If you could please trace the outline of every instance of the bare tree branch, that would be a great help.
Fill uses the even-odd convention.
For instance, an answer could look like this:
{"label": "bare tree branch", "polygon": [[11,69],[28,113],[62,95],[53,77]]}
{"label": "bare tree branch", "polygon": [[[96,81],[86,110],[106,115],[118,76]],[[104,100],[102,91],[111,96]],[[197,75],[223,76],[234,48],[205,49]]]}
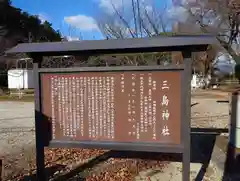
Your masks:
{"label": "bare tree branch", "polygon": [[188,21],[199,25],[200,29],[205,33],[211,33],[216,34],[218,39],[222,42],[227,49],[228,49],[229,53],[234,53],[231,50],[232,44],[236,42],[238,36],[240,36],[240,1],[234,0],[213,0],[209,1],[205,0],[200,0],[193,2],[186,0],[185,3],[179,4],[178,6],[183,8],[187,11],[188,15]]}
{"label": "bare tree branch", "polygon": [[[164,19],[167,17],[163,17],[166,12],[166,7],[162,8],[157,8],[153,6],[155,5],[149,4],[144,4],[145,1],[137,0],[131,0],[130,6],[124,7],[124,11],[120,11],[120,9],[114,5],[113,1],[110,0],[115,14],[108,14],[103,11],[96,19],[102,33],[108,38],[119,38],[119,34],[121,34],[126,38],[130,37],[134,38],[139,37],[144,37],[148,36],[159,35],[162,31],[166,31],[166,23],[164,23]],[[110,26],[115,33],[109,31]],[[102,19],[100,17],[101,15]]]}
{"label": "bare tree branch", "polygon": [[[124,6],[124,10],[115,5],[112,0],[110,0],[112,5],[113,13],[109,14],[103,11],[100,14],[96,19],[100,30],[107,39],[112,38],[116,39],[145,37],[160,36],[163,32],[167,30],[167,23],[166,16],[164,17],[166,13],[167,7],[160,8],[156,8],[153,4],[146,4],[146,1],[138,0],[134,0],[128,1],[128,6]],[[128,55],[120,56],[119,60],[121,64],[136,65],[145,65],[149,63],[156,62],[160,65],[166,58],[169,62],[170,53],[154,53],[150,55],[141,53],[136,55]]]}

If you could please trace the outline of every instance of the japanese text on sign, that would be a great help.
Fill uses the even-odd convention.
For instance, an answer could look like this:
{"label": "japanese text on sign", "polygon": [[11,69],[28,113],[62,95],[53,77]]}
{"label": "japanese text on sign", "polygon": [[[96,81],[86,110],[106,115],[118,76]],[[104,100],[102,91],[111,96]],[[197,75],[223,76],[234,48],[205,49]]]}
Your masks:
{"label": "japanese text on sign", "polygon": [[92,73],[46,74],[42,74],[42,93],[45,98],[43,101],[43,111],[46,116],[50,118],[52,126],[52,138],[57,140],[61,139],[84,140],[120,141],[124,142],[141,141],[171,142],[176,144],[180,142],[180,121],[181,115],[180,104],[181,86],[179,72],[140,72],[98,73],[90,72]]}

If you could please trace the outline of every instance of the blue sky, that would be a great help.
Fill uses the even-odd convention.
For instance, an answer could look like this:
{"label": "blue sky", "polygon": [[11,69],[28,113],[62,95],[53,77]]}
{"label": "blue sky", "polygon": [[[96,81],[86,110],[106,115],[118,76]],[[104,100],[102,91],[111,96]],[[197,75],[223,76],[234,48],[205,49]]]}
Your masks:
{"label": "blue sky", "polygon": [[[95,21],[96,17],[101,17],[101,14],[106,13],[110,14],[112,11],[112,2],[117,9],[123,6],[127,7],[131,1],[129,0],[12,0],[12,5],[21,9],[33,15],[38,15],[42,20],[46,20],[52,23],[54,29],[59,29],[62,34],[66,36],[76,37],[80,37],[83,39],[99,39],[103,38],[97,26]],[[171,0],[142,0],[146,6],[153,6],[160,8],[164,6],[164,5],[171,6]]]}

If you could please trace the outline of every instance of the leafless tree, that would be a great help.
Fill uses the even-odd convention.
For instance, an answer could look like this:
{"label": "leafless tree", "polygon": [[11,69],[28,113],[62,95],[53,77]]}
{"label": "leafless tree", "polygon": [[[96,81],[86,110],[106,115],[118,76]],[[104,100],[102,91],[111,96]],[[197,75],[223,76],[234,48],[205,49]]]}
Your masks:
{"label": "leafless tree", "polygon": [[[157,36],[161,34],[167,34],[167,27],[168,23],[167,18],[165,15],[167,10],[167,6],[158,9],[155,5],[153,0],[122,0],[122,7],[116,7],[112,0],[108,0],[111,4],[112,8],[112,13],[101,11],[99,16],[96,19],[99,28],[103,35],[108,39],[114,39],[137,38]],[[163,53],[141,54],[133,55],[118,56],[118,58],[111,56],[106,57],[102,58],[114,60],[116,64],[125,65],[140,65],[153,64],[156,62],[159,64],[169,62],[171,58],[170,59],[169,53]],[[162,61],[166,59],[168,61]],[[124,3],[128,3],[127,5]]]}
{"label": "leafless tree", "polygon": [[120,7],[115,6],[112,0],[109,0],[111,3],[113,11],[112,13],[108,13],[101,11],[99,17],[101,18],[96,18],[99,28],[103,35],[107,38],[129,38],[129,37],[133,38],[144,37],[149,36],[147,37],[155,36],[161,34],[166,31],[167,23],[168,22],[164,16],[167,10],[167,6],[161,8],[157,8],[154,4],[154,1],[130,0],[128,0],[128,5],[124,6],[124,2],[127,2],[127,0],[123,1],[123,5]]}
{"label": "leafless tree", "polygon": [[240,30],[240,0],[185,0],[180,3],[179,2],[176,4],[178,8],[182,8],[182,9],[187,17],[186,22],[194,24],[199,26],[202,32],[207,33],[215,34],[220,42],[222,46],[226,48],[230,54],[235,54],[238,48],[236,45],[239,44]]}
{"label": "leafless tree", "polygon": [[173,10],[173,19],[178,22],[178,31],[182,33],[208,33],[216,35],[217,39],[219,40],[219,44],[209,46],[206,52],[196,53],[194,57],[195,59],[194,64],[206,77],[208,73],[209,74],[213,74],[215,66],[217,63],[218,56],[224,55],[221,53],[229,53],[233,56],[235,56],[239,50],[240,26],[240,1],[236,0],[177,0],[173,1],[174,6]]}

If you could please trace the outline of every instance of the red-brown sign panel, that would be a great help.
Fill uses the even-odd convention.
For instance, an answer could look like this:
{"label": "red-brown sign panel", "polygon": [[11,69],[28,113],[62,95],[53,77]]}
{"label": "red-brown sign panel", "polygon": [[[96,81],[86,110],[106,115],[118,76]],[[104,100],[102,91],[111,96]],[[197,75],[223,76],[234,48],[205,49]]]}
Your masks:
{"label": "red-brown sign panel", "polygon": [[51,122],[52,128],[52,140],[101,141],[126,142],[150,142],[174,144],[180,144],[181,122],[181,71],[128,71],[124,72],[103,72],[59,73],[41,73],[42,97],[42,111],[44,115],[48,117]]}

